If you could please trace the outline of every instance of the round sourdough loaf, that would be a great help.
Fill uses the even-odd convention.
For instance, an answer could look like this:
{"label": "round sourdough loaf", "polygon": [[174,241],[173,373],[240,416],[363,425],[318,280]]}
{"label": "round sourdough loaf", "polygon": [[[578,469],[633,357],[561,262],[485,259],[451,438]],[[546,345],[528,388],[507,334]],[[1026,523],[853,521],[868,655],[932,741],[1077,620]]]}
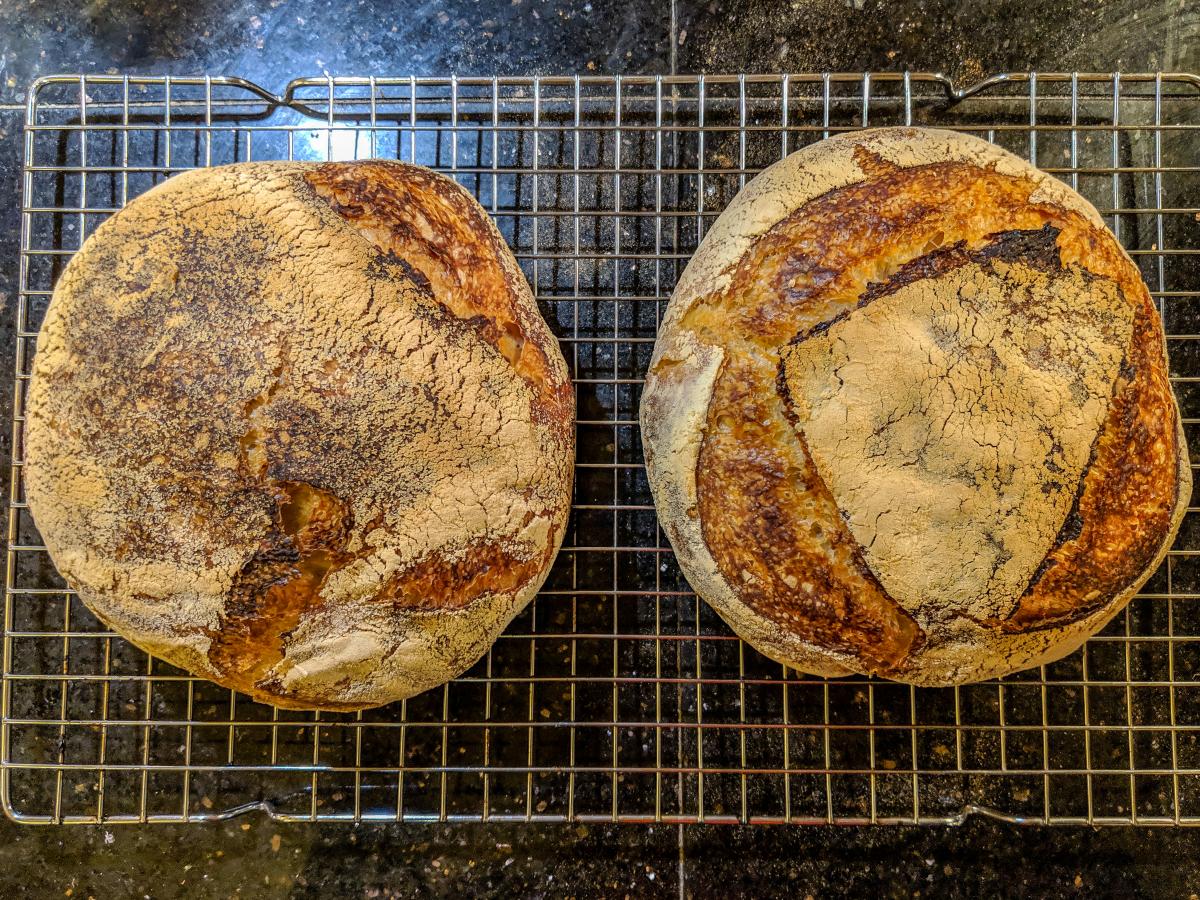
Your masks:
{"label": "round sourdough loaf", "polygon": [[1179,414],[1170,389],[1160,320],[1136,268],[1088,202],[1061,183],[983,140],[940,130],[893,128],[844,135],[804,148],[756,176],[714,223],[677,286],[662,324],[643,396],[641,423],[647,465],[661,520],[690,584],[751,644],[780,662],[817,675],[868,673],[923,685],[950,685],[997,676],[1064,656],[1107,622],[1160,565],[1190,499],[1191,473]]}
{"label": "round sourdough loaf", "polygon": [[146,651],[256,699],[285,707],[351,710],[401,699],[444,682],[469,668],[540,588],[561,543],[569,510],[574,446],[573,394],[564,360],[511,253],[478,203],[453,181],[422,168],[383,160],[348,163],[250,163],[181,173],[135,200],[97,229],[63,272],[42,326],[27,405],[25,482],[29,506],[56,567],[98,617]]}

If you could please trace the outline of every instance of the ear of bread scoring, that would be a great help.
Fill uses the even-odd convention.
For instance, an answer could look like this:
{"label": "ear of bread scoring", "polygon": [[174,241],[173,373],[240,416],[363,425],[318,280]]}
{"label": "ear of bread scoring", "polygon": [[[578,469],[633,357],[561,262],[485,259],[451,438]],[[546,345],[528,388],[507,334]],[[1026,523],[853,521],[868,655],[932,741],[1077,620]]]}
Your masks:
{"label": "ear of bread scoring", "polygon": [[[873,178],[875,165],[910,168],[948,162],[962,162],[1033,184],[1028,202],[1077,214],[1099,230],[1105,225],[1094,207],[1065,185],[997,147],[974,137],[932,129],[882,129],[839,136],[804,148],[770,167],[749,183],[711,227],[680,280],[663,319],[642,402],[641,421],[647,467],[661,518],[684,572],[695,589],[746,639],[772,658],[803,671],[830,677],[863,670],[858,660],[799,638],[764,618],[738,598],[706,544],[698,508],[697,468],[710,396],[726,355],[724,347],[687,326],[688,315],[698,303],[729,288],[741,259],[775,225],[820,196]],[[1008,633],[964,618],[934,625],[937,640],[925,641],[892,676],[918,684],[948,684],[980,679],[1056,659],[1074,650],[1122,607],[1161,562],[1171,542],[1164,540],[1153,562],[1113,600],[1081,617],[1043,627]],[[1179,486],[1171,519],[1170,536],[1178,527],[1190,496],[1191,473],[1178,412],[1174,410],[1179,447],[1176,476]],[[1157,343],[1165,361],[1165,342],[1160,333]]]}

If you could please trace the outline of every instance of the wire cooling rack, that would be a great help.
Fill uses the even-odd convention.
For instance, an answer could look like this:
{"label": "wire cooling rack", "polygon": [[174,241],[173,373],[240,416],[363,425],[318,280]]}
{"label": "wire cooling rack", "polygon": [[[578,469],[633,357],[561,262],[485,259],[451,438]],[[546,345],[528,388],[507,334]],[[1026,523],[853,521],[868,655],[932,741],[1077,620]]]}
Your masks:
{"label": "wire cooling rack", "polygon": [[[237,78],[50,77],[32,86],[25,130],[12,474],[3,651],[2,791],[4,811],[21,822],[197,821],[258,809],[299,820],[607,820],[643,822],[956,823],[974,812],[1020,821],[1111,824],[1200,822],[1200,552],[1193,508],[1165,564],[1110,627],[1065,661],[993,682],[937,691],[860,678],[825,680],[786,671],[739,641],[688,588],[656,521],[641,457],[637,412],[642,379],[670,290],[707,227],[751,175],[786,153],[838,131],[883,124],[932,124],[981,134],[1064,179],[1093,201],[1138,263],[1163,313],[1177,392],[1193,448],[1200,448],[1200,223],[1200,79],[1191,75],[1001,75],[962,90],[932,73],[725,77],[299,79],[278,95]],[[249,159],[348,159],[367,155],[413,160],[450,173],[480,198],[512,245],[571,366],[578,397],[578,458],[571,530],[545,589],[472,671],[441,689],[362,714],[303,714],[262,706],[147,656],[103,628],[54,573],[22,499],[22,406],[36,333],[56,278],[83,238],[122,204],[177,170]]]}

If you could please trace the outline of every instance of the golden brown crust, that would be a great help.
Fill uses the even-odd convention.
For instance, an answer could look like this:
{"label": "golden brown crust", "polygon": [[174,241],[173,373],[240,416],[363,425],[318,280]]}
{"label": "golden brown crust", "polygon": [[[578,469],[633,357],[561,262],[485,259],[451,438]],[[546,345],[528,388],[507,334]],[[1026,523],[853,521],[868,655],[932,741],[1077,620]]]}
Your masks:
{"label": "golden brown crust", "polygon": [[478,205],[455,183],[416,166],[378,162],[327,164],[245,164],[182,174],[141,197],[99,229],[64,272],[42,329],[29,400],[27,491],[31,508],[57,566],[98,615],[135,642],[178,665],[282,707],[354,709],[400,699],[452,677],[473,663],[542,584],[566,527],[573,457],[572,394],[564,362],[511,255]]}
{"label": "golden brown crust", "polygon": [[924,638],[910,616],[890,598],[862,560],[860,549],[846,528],[802,441],[788,427],[777,397],[765,391],[754,366],[744,358],[729,357],[715,381],[698,468],[699,497],[698,514],[706,541],[721,572],[742,601],[759,615],[806,640],[861,658],[880,671],[899,665]]}
{"label": "golden brown crust", "polygon": [[[1157,316],[1136,269],[1083,201],[1006,154],[968,138],[899,128],[839,139],[806,151],[815,167],[802,177],[833,186],[822,193],[803,185],[799,160],[781,162],[801,188],[768,170],[769,190],[751,185],[719,221],[692,265],[719,287],[708,292],[689,270],[667,313],[643,401],[643,425],[652,485],[685,572],[735,626],[769,654],[810,671],[834,673],[851,669],[926,683],[955,683],[1020,668],[1072,646],[1119,608],[1156,565],[1179,522],[1190,474],[1180,443],[1181,430],[1166,376]],[[1094,334],[1090,348],[1067,341],[1044,362],[1016,360],[1015,387],[1023,365],[1058,367],[1088,397],[1067,432],[1058,432],[1052,402],[1044,433],[1020,452],[1044,452],[1049,470],[1024,478],[1052,496],[1010,508],[1011,525],[993,535],[984,509],[977,514],[984,543],[977,579],[991,585],[985,597],[953,601],[914,589],[932,568],[955,578],[953,559],[891,557],[886,541],[875,544],[872,505],[884,512],[888,504],[845,456],[835,430],[823,432],[818,466],[806,437],[812,402],[836,404],[841,382],[815,383],[823,353],[842,354],[835,342],[874,318],[882,328],[919,328],[920,307],[936,295],[944,311],[975,307],[953,294],[989,282],[1001,307],[977,313],[1005,328],[1004,302],[1033,330],[1004,340],[1044,342],[1043,298],[1066,297],[1080,312],[1079,328]],[[989,485],[1006,498],[1019,488],[1002,449]],[[931,491],[928,513],[918,484],[909,519],[955,514],[933,511],[952,487]],[[705,410],[697,423],[667,408],[682,403]],[[938,525],[933,540],[962,540],[953,526]],[[1081,531],[1064,528],[1077,493]],[[769,220],[773,192],[794,199]],[[1022,536],[1036,514],[1042,547]],[[810,336],[803,362],[791,372],[789,359]],[[683,388],[688,370],[706,374],[693,391]],[[885,412],[879,428],[910,424]],[[918,474],[942,464],[914,457]],[[889,567],[902,561],[917,581]],[[848,175],[821,166],[838,159]],[[903,449],[875,441],[883,454]],[[689,483],[696,499],[684,508]],[[817,394],[793,398],[790,388]]]}
{"label": "golden brown crust", "polygon": [[1136,315],[1128,358],[1117,381],[1109,413],[1097,443],[1076,502],[1054,546],[1011,615],[997,624],[1008,632],[1050,627],[1074,621],[1110,604],[1152,567],[1166,536],[1172,532],[1172,519],[1181,486],[1174,466],[1181,452],[1179,431],[1172,416],[1163,414],[1174,405],[1166,370],[1158,321],[1148,293]]}
{"label": "golden brown crust", "polygon": [[303,175],[307,184],[384,253],[383,264],[398,266],[444,308],[498,350],[529,385],[546,421],[570,429],[573,392],[550,362],[560,352],[555,342],[547,344],[545,328],[535,307],[524,301],[519,288],[525,281],[479,203],[449,179],[419,167],[379,161],[365,161],[352,166],[336,163],[321,164]]}

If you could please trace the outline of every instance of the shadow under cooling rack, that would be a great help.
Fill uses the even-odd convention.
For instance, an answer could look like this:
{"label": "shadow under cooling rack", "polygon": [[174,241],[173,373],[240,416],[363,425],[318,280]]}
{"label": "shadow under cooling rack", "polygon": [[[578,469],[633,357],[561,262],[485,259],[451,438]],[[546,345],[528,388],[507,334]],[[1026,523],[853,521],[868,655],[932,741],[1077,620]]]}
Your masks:
{"label": "shadow under cooling rack", "polygon": [[[790,673],[740,642],[689,589],[657,524],[642,462],[636,410],[658,323],[677,277],[709,224],[753,174],[788,152],[845,129],[910,123],[961,129],[994,141],[1073,185],[1095,204],[1139,265],[1164,317],[1174,382],[1193,448],[1200,447],[1200,250],[1200,82],[1194,75],[1005,75],[961,90],[937,74],[682,77],[299,79],[277,94],[239,79],[64,76],[42,79],[30,90],[25,133],[13,466],[5,614],[1,787],[5,812],[22,822],[196,821],[258,809],[296,820],[556,820],[955,823],[974,811],[1027,822],[1200,823],[1200,543],[1192,509],[1168,558],[1127,610],[1079,652],[1060,662],[994,682],[936,691],[861,678],[826,680]],[[38,327],[62,266],[98,223],[176,170],[253,159],[346,159],[369,156],[403,158],[443,170],[476,194],[516,253],[571,368],[578,399],[578,454],[573,514],[565,546],[542,593],[470,672],[439,690],[362,714],[302,714],[265,707],[152,659],[103,628],[56,575],[23,501],[21,445],[23,400]]]}

